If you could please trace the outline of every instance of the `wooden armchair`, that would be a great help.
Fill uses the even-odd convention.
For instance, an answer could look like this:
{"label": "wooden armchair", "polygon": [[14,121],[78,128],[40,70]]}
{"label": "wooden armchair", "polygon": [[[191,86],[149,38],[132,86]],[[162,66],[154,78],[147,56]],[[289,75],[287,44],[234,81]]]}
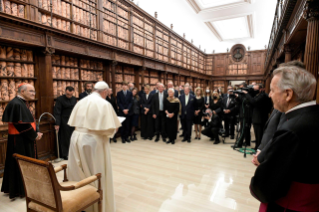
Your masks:
{"label": "wooden armchair", "polygon": [[[63,165],[54,169],[50,163],[31,158],[17,154],[12,155],[17,161],[19,165],[25,189],[27,212],[79,212],[92,205],[98,201],[98,206],[99,212],[102,212],[102,204],[101,175],[100,173],[87,178],[79,182],[68,181],[66,174],[67,164]],[[55,173],[64,170],[64,178],[63,183],[59,183]],[[98,189],[88,184],[98,180]]]}

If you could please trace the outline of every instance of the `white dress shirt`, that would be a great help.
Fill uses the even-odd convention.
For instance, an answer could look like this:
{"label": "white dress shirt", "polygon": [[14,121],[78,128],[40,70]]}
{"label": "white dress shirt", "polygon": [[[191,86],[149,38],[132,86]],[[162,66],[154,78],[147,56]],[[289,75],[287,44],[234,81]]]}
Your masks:
{"label": "white dress shirt", "polygon": [[185,105],[187,105],[189,100],[189,94],[187,95],[185,95]]}
{"label": "white dress shirt", "polygon": [[307,107],[311,106],[316,105],[316,101],[314,100],[315,101],[311,101],[303,103],[302,103],[292,108],[285,113],[286,114],[295,110],[296,110]]}

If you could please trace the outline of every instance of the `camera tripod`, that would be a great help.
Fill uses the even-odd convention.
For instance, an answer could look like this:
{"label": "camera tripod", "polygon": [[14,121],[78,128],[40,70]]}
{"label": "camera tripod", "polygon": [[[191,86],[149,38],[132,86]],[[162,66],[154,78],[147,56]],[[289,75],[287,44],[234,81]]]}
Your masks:
{"label": "camera tripod", "polygon": [[236,148],[236,147],[238,143],[241,139],[245,139],[243,137],[245,134],[245,126],[247,122],[245,116],[245,106],[244,108],[245,98],[242,103],[243,114],[243,118],[244,117],[242,122],[239,122],[238,126],[237,124],[237,130],[236,141],[233,147],[233,150],[237,150],[239,152],[244,153],[244,158],[246,158],[246,155],[249,154],[251,155],[255,153],[255,150],[250,148],[247,148],[247,143],[246,138],[244,142],[243,141],[244,148]]}

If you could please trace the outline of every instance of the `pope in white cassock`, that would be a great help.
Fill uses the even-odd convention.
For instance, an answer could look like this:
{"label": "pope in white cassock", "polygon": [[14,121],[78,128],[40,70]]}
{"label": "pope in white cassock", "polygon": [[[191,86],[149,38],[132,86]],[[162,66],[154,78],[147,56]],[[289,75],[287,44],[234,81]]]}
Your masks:
{"label": "pope in white cassock", "polygon": [[[77,103],[73,110],[68,123],[71,126],[76,127],[71,138],[71,142],[69,151],[68,172],[69,180],[78,181],[101,172],[101,184],[103,191],[103,212],[115,212],[115,204],[114,197],[110,149],[109,138],[112,138],[121,124],[111,104],[106,99],[108,87],[107,83],[102,81],[95,84],[93,93]],[[84,211],[98,211],[97,203],[93,206]],[[93,185],[97,186],[97,182]]]}

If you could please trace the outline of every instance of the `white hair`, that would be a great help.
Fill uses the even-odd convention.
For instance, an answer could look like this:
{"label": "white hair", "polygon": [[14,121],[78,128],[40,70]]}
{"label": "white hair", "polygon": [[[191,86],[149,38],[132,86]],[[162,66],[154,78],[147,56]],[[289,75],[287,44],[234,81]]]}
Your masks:
{"label": "white hair", "polygon": [[18,92],[16,93],[20,94],[22,90],[23,91],[27,90],[27,85],[29,84],[24,84],[19,87],[18,88]]}
{"label": "white hair", "polygon": [[162,86],[164,89],[164,85],[162,83],[158,83],[158,86]]}
{"label": "white hair", "polygon": [[314,95],[316,90],[316,80],[313,74],[302,68],[294,66],[288,66],[286,67],[280,67],[278,68],[273,72],[273,76],[278,75],[280,76],[280,80],[278,82],[278,86],[281,90],[292,89],[295,95],[297,101],[301,103],[306,102],[313,100]]}
{"label": "white hair", "polygon": [[169,87],[168,92],[171,91],[174,93],[175,92],[174,88],[170,88]]}

